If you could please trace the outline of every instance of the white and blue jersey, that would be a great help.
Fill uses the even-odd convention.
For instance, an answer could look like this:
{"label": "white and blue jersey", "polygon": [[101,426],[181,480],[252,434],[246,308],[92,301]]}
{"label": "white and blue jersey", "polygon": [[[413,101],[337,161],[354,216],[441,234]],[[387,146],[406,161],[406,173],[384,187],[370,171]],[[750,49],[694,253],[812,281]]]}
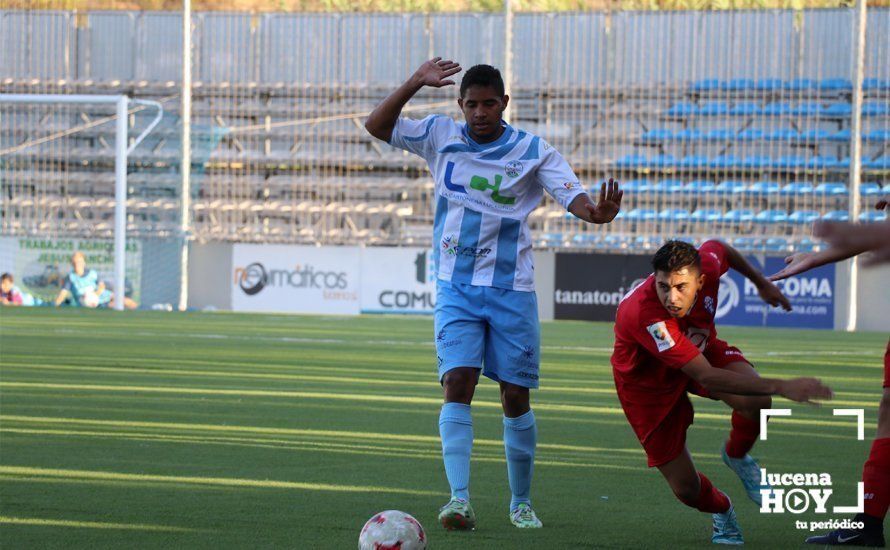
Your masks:
{"label": "white and blue jersey", "polygon": [[98,294],[99,280],[98,273],[92,269],[88,269],[81,275],[77,275],[74,271],[70,272],[65,281],[63,288],[70,293],[76,305],[83,306],[82,300],[85,294],[92,292],[98,295],[99,305],[103,305],[108,303],[112,297],[111,292],[105,289],[100,296]]}
{"label": "white and blue jersey", "polygon": [[437,276],[442,281],[521,291],[534,291],[532,243],[527,217],[539,204],[545,190],[566,209],[576,196],[585,192],[567,162],[553,147],[541,138],[503,123],[504,133],[494,142],[479,144],[470,137],[465,124],[458,124],[449,117],[433,115],[420,120],[398,118],[389,144],[425,158],[434,179],[437,198],[434,226],[434,241]]}

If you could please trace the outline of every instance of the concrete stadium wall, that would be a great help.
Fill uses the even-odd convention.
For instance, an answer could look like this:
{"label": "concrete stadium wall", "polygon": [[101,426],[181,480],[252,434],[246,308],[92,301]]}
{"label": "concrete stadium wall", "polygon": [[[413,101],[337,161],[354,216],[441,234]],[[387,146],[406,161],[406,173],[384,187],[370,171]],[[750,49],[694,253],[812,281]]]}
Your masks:
{"label": "concrete stadium wall", "polygon": [[[864,269],[860,264],[857,303],[857,330],[863,331],[890,332],[890,292],[887,287],[890,280],[890,266],[886,265],[878,267]],[[848,316],[848,304],[847,295],[839,294],[836,301],[835,326],[842,330],[846,327]],[[849,287],[849,260],[836,265],[836,276],[837,288],[841,289]]]}

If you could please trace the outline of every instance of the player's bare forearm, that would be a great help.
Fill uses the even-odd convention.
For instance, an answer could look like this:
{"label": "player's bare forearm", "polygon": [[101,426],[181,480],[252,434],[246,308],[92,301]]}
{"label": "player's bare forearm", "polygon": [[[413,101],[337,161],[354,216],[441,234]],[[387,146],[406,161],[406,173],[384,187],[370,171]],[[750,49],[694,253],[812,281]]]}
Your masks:
{"label": "player's bare forearm", "polygon": [[570,204],[567,210],[577,218],[592,224],[590,209],[588,209],[588,205],[593,206],[593,204],[586,192],[575,197]]}
{"label": "player's bare forearm", "polygon": [[411,98],[422,88],[423,84],[415,75],[413,75],[382,101],[371,113],[365,123],[365,128],[370,134],[378,139],[389,142],[395,125],[402,110]]}
{"label": "player's bare forearm", "polygon": [[617,215],[619,211],[623,193],[620,189],[619,183],[610,177],[608,184],[604,181],[601,185],[599,200],[597,203],[593,203],[587,193],[578,194],[568,206],[568,211],[578,218],[589,223],[602,224],[611,222]]}
{"label": "player's bare forearm", "polygon": [[64,301],[67,297],[68,291],[64,289],[62,289],[57,296],[54,302],[55,307],[56,306],[60,306]]}
{"label": "player's bare forearm", "polygon": [[753,267],[742,255],[739,251],[727,243],[723,242],[728,263],[730,267],[740,273],[759,287],[770,284],[766,277],[758,270]]}

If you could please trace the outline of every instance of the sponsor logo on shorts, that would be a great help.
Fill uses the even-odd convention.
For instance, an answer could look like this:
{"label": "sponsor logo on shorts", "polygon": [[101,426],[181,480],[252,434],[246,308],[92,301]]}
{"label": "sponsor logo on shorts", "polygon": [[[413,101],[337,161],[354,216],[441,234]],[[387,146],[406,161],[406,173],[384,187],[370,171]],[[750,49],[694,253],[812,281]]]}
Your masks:
{"label": "sponsor logo on shorts", "polygon": [[442,329],[437,333],[436,338],[436,342],[440,342],[444,341],[446,336],[445,329]]}
{"label": "sponsor logo on shorts", "polygon": [[521,371],[516,375],[522,378],[527,378],[533,380],[538,380],[539,378],[538,374],[533,372]]}
{"label": "sponsor logo on shorts", "polygon": [[657,346],[659,352],[667,350],[671,348],[675,345],[675,342],[671,336],[666,326],[665,322],[658,322],[647,327],[647,330],[653,338]]}
{"label": "sponsor logo on shorts", "polygon": [[535,353],[535,349],[532,345],[528,345],[523,347],[523,355],[528,359],[530,359],[534,357]]}

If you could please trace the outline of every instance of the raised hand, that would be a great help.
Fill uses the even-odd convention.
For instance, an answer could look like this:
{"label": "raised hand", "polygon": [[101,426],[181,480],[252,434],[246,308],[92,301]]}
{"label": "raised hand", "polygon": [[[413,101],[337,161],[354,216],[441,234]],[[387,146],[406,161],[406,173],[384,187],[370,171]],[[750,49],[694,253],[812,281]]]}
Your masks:
{"label": "raised hand", "polygon": [[791,311],[792,307],[787,297],[782,294],[778,287],[770,282],[766,281],[758,286],[758,292],[763,301],[772,306],[777,307],[781,306],[786,311]]}
{"label": "raised hand", "polygon": [[424,86],[429,86],[438,88],[455,84],[454,80],[448,78],[462,70],[459,64],[450,60],[444,60],[440,57],[436,57],[422,64],[413,75],[417,82]]}
{"label": "raised hand", "polygon": [[619,182],[610,177],[608,183],[608,187],[606,182],[602,183],[598,202],[594,205],[589,203],[584,204],[590,215],[589,221],[592,223],[602,224],[611,222],[616,216],[620,210],[620,206],[623,194],[619,187]]}
{"label": "raised hand", "polygon": [[800,252],[802,253],[796,253],[785,258],[786,267],[767,278],[771,281],[776,281],[788,278],[788,277],[802,273],[817,266],[812,253]]}

